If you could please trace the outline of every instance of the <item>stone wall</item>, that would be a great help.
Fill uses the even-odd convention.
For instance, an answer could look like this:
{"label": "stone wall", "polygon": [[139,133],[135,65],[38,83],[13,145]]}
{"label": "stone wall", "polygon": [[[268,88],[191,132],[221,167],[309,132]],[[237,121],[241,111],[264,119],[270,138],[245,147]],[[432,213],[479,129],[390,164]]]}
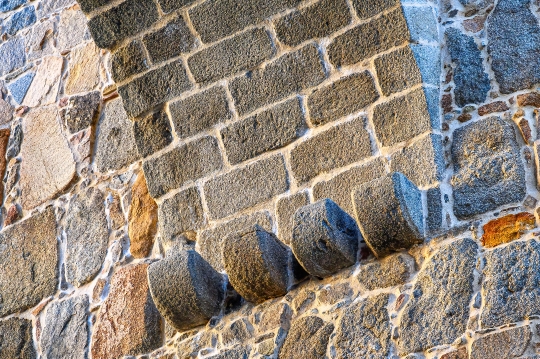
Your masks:
{"label": "stone wall", "polygon": [[3,229],[0,233],[0,359],[27,358],[235,358],[535,358],[540,351],[540,251],[537,208],[539,167],[540,45],[539,3],[527,0],[236,0],[0,0],[0,161]]}

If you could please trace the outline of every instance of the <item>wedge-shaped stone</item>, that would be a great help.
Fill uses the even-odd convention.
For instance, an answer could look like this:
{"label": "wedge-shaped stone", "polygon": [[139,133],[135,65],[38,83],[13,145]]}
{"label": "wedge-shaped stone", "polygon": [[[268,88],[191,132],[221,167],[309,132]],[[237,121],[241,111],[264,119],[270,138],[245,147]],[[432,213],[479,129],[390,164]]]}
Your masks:
{"label": "wedge-shaped stone", "polygon": [[293,233],[291,243],[292,250],[299,263],[309,274],[319,277],[327,277],[346,267],[350,266],[356,263],[359,240],[361,236],[355,221],[333,201],[329,199],[324,199],[315,203],[300,208],[293,217]]}
{"label": "wedge-shaped stone", "polygon": [[232,285],[241,296],[250,301],[258,303],[276,297],[282,296],[287,293],[288,279],[288,252],[286,248],[273,233],[268,232],[258,225],[255,225],[242,231],[232,233],[223,241],[222,252],[226,272]]}
{"label": "wedge-shaped stone", "polygon": [[383,257],[391,253],[423,242],[424,229],[423,222],[423,207],[420,191],[403,174],[396,172],[386,176],[361,185],[352,193],[352,200],[354,204],[356,218],[363,236],[366,242],[377,258]]}
{"label": "wedge-shaped stone", "polygon": [[148,276],[152,297],[158,309],[168,323],[178,330],[186,330],[204,324],[213,316],[219,314],[222,300],[224,295],[221,275],[217,272],[195,251],[182,251],[174,249],[161,261],[153,263],[148,269]]}

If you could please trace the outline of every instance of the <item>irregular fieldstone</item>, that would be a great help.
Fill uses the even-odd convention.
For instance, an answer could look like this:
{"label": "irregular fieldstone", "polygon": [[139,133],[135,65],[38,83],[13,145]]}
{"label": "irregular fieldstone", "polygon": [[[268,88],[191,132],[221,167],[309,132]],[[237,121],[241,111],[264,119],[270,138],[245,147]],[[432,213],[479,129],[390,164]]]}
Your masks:
{"label": "irregular fieldstone", "polygon": [[222,276],[217,272],[195,251],[183,251],[173,250],[163,259],[150,265],[148,275],[152,297],[160,312],[170,325],[179,330],[186,330],[204,324],[213,316],[219,314],[222,301],[224,297],[223,289]]}
{"label": "irregular fieldstone", "polygon": [[246,318],[243,318],[235,321],[223,329],[221,334],[222,338],[222,342],[224,346],[228,347],[238,343],[243,343],[247,341],[252,337],[253,333],[253,328],[249,322]]}
{"label": "irregular fieldstone", "polygon": [[10,159],[17,156],[19,154],[23,136],[23,125],[21,121],[14,124],[12,134],[8,143],[8,147],[6,157]]}
{"label": "irregular fieldstone", "polygon": [[130,240],[130,252],[134,258],[143,258],[149,255],[154,243],[154,238],[157,232],[158,212],[158,207],[153,198],[149,195],[144,174],[141,171],[131,189],[131,203],[128,218],[128,232]]}
{"label": "irregular fieldstone", "polygon": [[531,329],[527,326],[515,328],[492,334],[486,336],[478,339],[473,342],[471,350],[471,359],[509,358],[507,359],[520,357],[528,347],[532,337]]}
{"label": "irregular fieldstone", "polygon": [[22,104],[29,107],[35,107],[54,103],[57,98],[59,85],[63,67],[63,57],[50,56],[43,58],[42,62],[38,67],[35,76]]}
{"label": "irregular fieldstone", "polygon": [[6,124],[10,122],[13,118],[13,108],[9,103],[4,100],[0,98],[0,124]]}
{"label": "irregular fieldstone", "polygon": [[66,126],[68,128],[69,132],[73,134],[94,125],[96,119],[99,112],[99,108],[101,103],[101,97],[100,93],[96,91],[83,95],[70,97],[67,104],[61,111],[60,114],[62,121]]}
{"label": "irregular fieldstone", "polygon": [[76,297],[72,297],[58,302],[54,302],[48,306],[42,324],[41,343],[41,347],[43,351],[43,359],[85,359],[88,346],[88,320],[87,313],[89,305],[89,299],[87,295],[81,295]]}
{"label": "irregular fieldstone", "polygon": [[368,290],[375,290],[381,288],[385,288],[405,284],[415,269],[415,265],[414,258],[405,253],[399,253],[387,257],[381,260],[376,260],[372,262],[365,264],[360,267],[360,272],[356,277],[360,284]]}
{"label": "irregular fieldstone", "polygon": [[502,101],[496,101],[482,106],[478,108],[478,113],[480,116],[484,116],[491,113],[498,112],[503,112],[509,110],[509,108],[506,102]]}
{"label": "irregular fieldstone", "polygon": [[364,239],[377,258],[383,257],[391,253],[423,242],[424,238],[423,211],[423,206],[420,191],[402,173],[394,173],[363,184],[356,188],[352,195],[357,220]]}
{"label": "irregular fieldstone", "polygon": [[0,321],[0,348],[3,348],[0,352],[0,359],[36,359],[37,357],[36,351],[33,344],[32,325],[32,320],[15,318],[11,318],[6,320]]}
{"label": "irregular fieldstone", "polygon": [[58,260],[57,243],[57,227],[53,208],[49,207],[41,213],[36,214],[29,218],[6,228],[0,235],[0,244],[2,248],[0,259],[2,266],[0,270],[0,297],[2,301],[0,308],[1,317],[28,309],[38,304],[42,299],[52,295],[56,292],[58,284],[57,271]]}
{"label": "irregular fieldstone", "polygon": [[338,326],[335,342],[336,353],[339,358],[350,359],[356,358],[375,359],[380,359],[387,358],[390,350],[391,342],[390,338],[391,332],[390,318],[386,309],[390,296],[387,294],[381,294],[354,304],[347,309]]}
{"label": "irregular fieldstone", "polygon": [[309,197],[307,192],[300,192],[290,196],[280,198],[276,204],[276,214],[278,225],[278,236],[283,243],[289,244],[292,237],[293,223],[292,218],[294,214],[299,208],[309,204]]}
{"label": "irregular fieldstone", "polygon": [[359,18],[362,19],[366,19],[374,16],[399,4],[399,0],[353,0],[353,5]]}
{"label": "irregular fieldstone", "polygon": [[441,359],[469,359],[467,348],[463,347],[459,349],[443,355],[442,354]]}
{"label": "irregular fieldstone", "polygon": [[[501,93],[506,94],[528,88],[540,81],[540,58],[536,55],[540,45],[540,27],[537,19],[530,9],[531,0],[503,0],[498,2],[487,21],[487,27],[488,53],[491,58],[491,65]],[[515,55],[519,54],[519,61],[515,61]]]}
{"label": "irregular fieldstone", "polygon": [[334,329],[334,325],[325,321],[319,317],[313,316],[308,316],[295,320],[292,324],[290,331],[288,333],[284,343],[279,352],[279,359],[294,359],[299,358],[322,359],[326,357],[327,346],[330,336]]}
{"label": "irregular fieldstone", "polygon": [[78,2],[81,7],[82,11],[86,12],[84,13],[89,13],[96,9],[105,5],[109,4],[112,0],[79,0]]}
{"label": "irregular fieldstone", "polygon": [[540,294],[540,245],[535,239],[524,242],[514,242],[505,247],[495,249],[485,253],[486,262],[483,274],[485,281],[483,285],[483,309],[480,320],[483,328],[497,327],[507,324],[521,321],[532,315],[540,315],[540,304],[537,299]]}
{"label": "irregular fieldstone", "polygon": [[278,303],[265,308],[260,321],[258,324],[258,333],[264,333],[269,331],[273,331],[279,328],[286,330],[290,330],[290,322],[292,318],[293,313],[290,307],[287,303],[278,302]]}
{"label": "irregular fieldstone", "polygon": [[[10,137],[10,129],[2,129],[0,132],[0,179],[4,179],[8,162],[6,155],[8,145]],[[4,197],[4,189],[5,191],[4,185],[0,185],[0,203]]]}
{"label": "irregular fieldstone", "polygon": [[138,153],[132,127],[132,123],[129,119],[123,107],[122,100],[118,98],[109,102],[104,106],[104,110],[99,121],[97,130],[95,162],[99,172],[104,172],[121,169],[134,162],[138,159]]}
{"label": "irregular fieldstone", "polygon": [[188,52],[195,47],[195,38],[186,23],[182,16],[179,17],[171,21],[162,28],[154,32],[144,36],[143,41],[150,57],[154,64],[178,56],[183,53]]}
{"label": "irregular fieldstone", "polygon": [[519,106],[527,106],[540,107],[540,93],[536,92],[529,92],[531,93],[521,94],[517,96],[517,102]]}
{"label": "irregular fieldstone", "polygon": [[352,297],[354,293],[353,289],[350,287],[349,283],[340,283],[334,285],[323,288],[318,297],[319,301],[323,304],[328,304],[333,305],[345,299]]}
{"label": "irregular fieldstone", "polygon": [[454,132],[451,152],[454,165],[454,175],[452,179],[454,202],[454,212],[457,217],[463,219],[478,214],[493,210],[502,205],[520,201],[525,197],[525,175],[514,130],[511,125],[496,117],[492,117],[463,127]]}
{"label": "irregular fieldstone", "polygon": [[[26,50],[29,61],[43,58],[52,54],[56,51],[55,46],[55,23],[54,18],[38,22],[34,25],[31,32],[30,31],[24,36],[25,40]],[[45,7],[47,2],[52,2],[52,0],[42,2],[43,8]],[[39,19],[43,17],[38,15]],[[63,2],[67,0],[59,0]]]}
{"label": "irregular fieldstone", "polygon": [[28,1],[26,0],[4,0],[0,2],[0,12],[7,12],[12,10],[26,3]]}
{"label": "irregular fieldstone", "polygon": [[26,209],[31,209],[54,197],[68,187],[76,175],[74,157],[63,135],[57,118],[58,114],[56,106],[48,106],[34,109],[30,111],[23,121],[24,140],[21,147],[22,162],[20,175],[21,197],[21,204]]}
{"label": "irregular fieldstone", "polygon": [[474,272],[478,247],[476,243],[470,239],[461,239],[443,247],[430,258],[418,275],[411,298],[404,308],[399,325],[400,336],[398,340],[399,352],[403,354],[423,351],[431,347],[452,343],[459,337],[465,333],[469,316],[469,306],[473,293]]}
{"label": "irregular fieldstone", "polygon": [[66,230],[66,256],[65,263],[67,280],[78,287],[92,280],[100,270],[106,255],[109,236],[108,235],[108,228],[105,210],[105,197],[103,193],[95,188],[91,187],[76,196],[70,204],[68,210]]}
{"label": "irregular fieldstone", "polygon": [[135,141],[140,156],[146,157],[168,146],[173,140],[172,130],[167,113],[163,109],[159,111],[142,118],[136,119],[133,123],[133,129]]}
{"label": "irregular fieldstone", "polygon": [[319,277],[327,277],[346,267],[351,266],[357,262],[358,246],[361,236],[354,220],[330,199],[324,199],[315,203],[302,207],[295,213],[292,239],[290,244],[294,255],[301,265],[309,274]]}
{"label": "irregular fieldstone", "polygon": [[111,75],[115,82],[120,82],[133,75],[143,72],[149,68],[149,64],[146,56],[142,42],[139,40],[133,40],[123,47],[115,51],[111,56],[110,65]]}
{"label": "irregular fieldstone", "polygon": [[126,266],[120,269],[112,276],[109,295],[100,308],[97,314],[97,320],[93,328],[91,351],[92,359],[120,359],[127,355],[137,355],[150,352],[163,345],[163,325],[161,317],[152,300],[150,293],[147,276],[148,264],[143,263]]}
{"label": "irregular fieldstone", "polygon": [[248,301],[259,303],[272,298],[286,295],[288,287],[288,250],[277,238],[273,233],[266,231],[260,226],[256,225],[253,227],[229,234],[224,240],[222,246],[222,253],[225,269],[232,285],[238,293]]}
{"label": "irregular fieldstone", "polygon": [[249,347],[238,347],[240,348],[236,348],[224,351],[217,355],[209,357],[211,359],[248,359],[248,357],[250,353]]}
{"label": "irregular fieldstone", "polygon": [[500,218],[491,221],[484,225],[483,228],[484,233],[482,237],[482,245],[488,248],[492,248],[504,243],[508,243],[520,238],[522,234],[536,226],[536,220],[533,214],[526,212],[515,214],[510,214]]}
{"label": "irregular fieldstone", "polygon": [[10,73],[15,70],[24,66],[26,62],[25,47],[25,40],[21,37],[13,37],[3,43],[0,47],[0,57],[2,60],[0,63],[0,75],[4,75]]}
{"label": "irregular fieldstone", "polygon": [[[86,22],[86,18],[83,12],[79,10],[68,9],[60,12],[60,23],[58,29],[57,42],[57,46],[61,53],[69,50],[80,44],[84,41],[90,39],[90,34]],[[96,53],[96,58],[99,57]]]}
{"label": "irregular fieldstone", "polygon": [[22,76],[8,86],[8,88],[12,95],[14,100],[19,104],[22,103],[33,80],[36,73],[31,72]]}
{"label": "irregular fieldstone", "polygon": [[69,62],[69,74],[66,81],[65,90],[66,94],[73,94],[91,91],[99,84],[100,78],[100,62],[99,49],[94,42],[89,42],[88,44],[76,48],[71,51],[71,58]]}
{"label": "irregular fieldstone", "polygon": [[196,0],[158,0],[158,2],[163,12],[168,13],[172,11],[177,10],[181,8],[189,5],[195,1]]}
{"label": "irregular fieldstone", "polygon": [[455,101],[458,106],[462,107],[468,104],[475,104],[484,102],[490,89],[490,81],[487,74],[484,70],[480,50],[472,37],[462,34],[461,31],[455,28],[448,28],[445,33],[449,52],[452,60],[456,65],[453,77],[455,85],[454,92]]}
{"label": "irregular fieldstone", "polygon": [[231,233],[240,231],[244,229],[258,225],[268,231],[272,231],[272,219],[268,212],[258,212],[251,215],[238,217],[230,221],[224,223],[213,228],[202,231],[197,242],[197,249],[203,258],[210,263],[210,265],[218,271],[224,271],[223,259],[221,250],[223,241],[226,236]]}

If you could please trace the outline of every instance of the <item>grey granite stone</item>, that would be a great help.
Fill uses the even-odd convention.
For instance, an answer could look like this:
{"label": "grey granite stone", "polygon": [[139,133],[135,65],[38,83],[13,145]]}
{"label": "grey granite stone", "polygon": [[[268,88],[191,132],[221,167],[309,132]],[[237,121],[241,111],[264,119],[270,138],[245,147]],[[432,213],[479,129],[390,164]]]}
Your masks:
{"label": "grey granite stone", "polygon": [[420,191],[402,173],[393,173],[384,177],[363,184],[356,188],[352,195],[356,218],[364,239],[377,258],[381,258],[391,253],[424,242],[423,207]]}
{"label": "grey granite stone", "polygon": [[24,66],[26,62],[25,49],[25,40],[21,37],[13,37],[0,45],[0,57],[2,60],[0,63],[0,75],[4,75],[9,73]]}
{"label": "grey granite stone", "polygon": [[394,93],[397,93],[422,83],[422,76],[411,47],[407,46],[396,50],[375,59],[375,66],[380,86],[382,91],[385,96],[389,96]]}
{"label": "grey granite stone", "polygon": [[434,187],[436,188],[431,188],[426,191],[427,199],[427,211],[428,211],[426,219],[426,232],[428,235],[433,234],[438,232],[442,225],[443,217],[443,211],[442,204],[441,191],[439,187]]}
{"label": "grey granite stone", "polygon": [[183,17],[179,16],[171,21],[166,25],[158,30],[144,36],[143,40],[144,44],[153,63],[158,63],[169,59],[178,56],[183,53],[188,52],[195,47],[195,38],[186,23]]}
{"label": "grey granite stone", "polygon": [[110,68],[112,77],[116,82],[120,82],[135,74],[141,73],[148,69],[150,65],[145,53],[143,45],[140,40],[133,40],[126,45],[118,49],[111,55],[110,64]]}
{"label": "grey granite stone", "polygon": [[405,284],[415,269],[415,265],[414,258],[405,253],[397,253],[381,260],[377,260],[364,264],[360,268],[360,272],[356,277],[362,286],[368,290],[373,290],[401,285]]}
{"label": "grey granite stone", "polygon": [[280,240],[286,244],[290,243],[292,237],[293,223],[293,215],[299,208],[309,204],[309,197],[307,192],[301,192],[285,197],[280,198],[276,203],[276,214],[278,225],[278,236]]}
{"label": "grey granite stone", "polygon": [[133,121],[133,129],[135,142],[140,156],[145,157],[149,156],[171,144],[173,140],[172,130],[168,115],[164,109],[158,111],[143,118],[140,118]]}
{"label": "grey granite stone", "polygon": [[35,347],[34,349],[32,330],[32,320],[15,318],[11,318],[0,322],[0,359],[33,359],[37,358]]}
{"label": "grey granite stone", "polygon": [[353,0],[353,5],[359,18],[362,19],[366,19],[374,16],[400,4],[400,0]]}
{"label": "grey granite stone", "polygon": [[223,329],[221,334],[222,338],[222,342],[224,346],[229,347],[235,344],[240,344],[245,342],[249,340],[253,335],[253,328],[249,322],[246,318],[242,318],[235,321]]}
{"label": "grey granite stone", "polygon": [[98,114],[101,103],[101,97],[100,93],[96,91],[83,95],[70,97],[65,108],[61,110],[60,115],[63,122],[72,134],[80,131],[94,125]]}
{"label": "grey granite stone", "polygon": [[60,17],[60,24],[58,25],[57,46],[61,53],[67,52],[68,51],[85,41],[91,39],[90,33],[86,23],[86,17],[82,11],[73,9],[68,9],[61,12]]}
{"label": "grey granite stone", "polygon": [[248,359],[248,357],[250,353],[250,348],[248,347],[237,347],[239,348],[228,349],[230,350],[225,350],[214,356],[208,357],[211,359]]}
{"label": "grey granite stone", "polygon": [[330,336],[334,329],[334,325],[325,321],[319,317],[313,316],[305,316],[294,321],[282,347],[279,352],[278,358],[283,359],[295,359],[299,358],[322,359],[326,357],[327,346]]}
{"label": "grey granite stone", "polygon": [[400,336],[398,340],[399,352],[403,354],[423,351],[429,348],[445,344],[451,344],[459,337],[465,333],[469,316],[469,307],[473,292],[474,273],[478,248],[477,244],[470,239],[461,239],[441,248],[428,261],[418,275],[411,298],[404,308],[399,325]]}
{"label": "grey granite stone", "polygon": [[473,342],[471,350],[471,359],[512,358],[520,357],[528,347],[532,337],[531,329],[527,326],[522,326],[524,327],[515,328],[492,334],[479,338]]}
{"label": "grey granite stone", "polygon": [[156,306],[168,323],[178,330],[186,330],[204,324],[213,316],[219,314],[224,293],[223,292],[222,276],[217,272],[195,251],[186,251],[172,250],[165,258],[150,265],[148,269],[148,275],[151,294]]}
{"label": "grey granite stone", "polygon": [[14,99],[19,105],[23,100],[30,86],[35,75],[33,72],[29,72],[16,80],[7,86]]}
{"label": "grey granite stone", "polygon": [[306,271],[310,274],[319,277],[328,277],[342,269],[356,263],[358,251],[358,246],[361,236],[354,219],[345,212],[336,204],[329,199],[325,199],[303,207],[295,212],[292,239],[290,244],[295,257]]}

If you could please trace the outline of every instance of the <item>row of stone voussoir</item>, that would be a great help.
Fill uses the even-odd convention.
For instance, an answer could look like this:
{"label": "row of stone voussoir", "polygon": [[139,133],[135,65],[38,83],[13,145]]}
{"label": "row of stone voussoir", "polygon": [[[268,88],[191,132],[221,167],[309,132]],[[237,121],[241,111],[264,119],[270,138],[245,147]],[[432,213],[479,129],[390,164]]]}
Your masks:
{"label": "row of stone voussoir", "polygon": [[[230,234],[223,240],[222,249],[224,267],[231,285],[246,300],[257,303],[286,294],[290,286],[307,273],[315,277],[326,278],[357,262],[360,243],[364,239],[378,258],[399,250],[408,248],[423,241],[423,209],[420,191],[402,174],[394,173],[359,186],[352,194],[358,225],[355,220],[330,199],[324,199],[300,208],[293,216],[293,231],[291,243],[292,257],[288,248],[272,233],[257,225]],[[167,254],[166,258],[151,265],[148,270],[150,289],[157,307],[175,329],[184,330],[204,324],[212,317],[220,313],[224,296],[224,277],[215,270],[196,251],[182,251],[174,249]]]}

